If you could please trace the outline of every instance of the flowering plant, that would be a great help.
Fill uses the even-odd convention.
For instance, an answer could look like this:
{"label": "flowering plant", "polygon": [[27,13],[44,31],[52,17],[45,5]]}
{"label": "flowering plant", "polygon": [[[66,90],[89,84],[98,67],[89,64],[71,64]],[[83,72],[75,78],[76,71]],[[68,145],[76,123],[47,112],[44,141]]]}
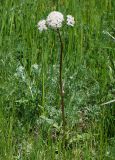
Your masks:
{"label": "flowering plant", "polygon": [[[63,25],[64,21],[64,15],[60,12],[56,11],[52,11],[54,12],[51,12],[47,17],[45,21],[44,19],[39,21],[38,24],[38,28],[40,32],[45,31],[49,28],[50,28],[57,32],[59,38],[61,50],[60,48],[60,60],[59,75],[59,81],[60,91],[61,105],[62,117],[63,133],[63,147],[65,144],[65,118],[64,103],[64,90],[63,86],[62,77],[63,61],[63,42],[61,36],[60,29]],[[70,15],[67,15],[66,22],[67,25],[71,27],[73,27],[75,23],[74,17]]]}
{"label": "flowering plant", "polygon": [[[62,27],[63,25],[64,19],[64,15],[60,12],[56,11],[52,11],[47,17],[45,21],[45,19],[39,21],[38,24],[38,28],[40,32],[41,32],[48,29],[48,27],[54,29],[58,29]],[[75,23],[74,17],[70,15],[67,15],[66,24],[69,26],[73,27]]]}

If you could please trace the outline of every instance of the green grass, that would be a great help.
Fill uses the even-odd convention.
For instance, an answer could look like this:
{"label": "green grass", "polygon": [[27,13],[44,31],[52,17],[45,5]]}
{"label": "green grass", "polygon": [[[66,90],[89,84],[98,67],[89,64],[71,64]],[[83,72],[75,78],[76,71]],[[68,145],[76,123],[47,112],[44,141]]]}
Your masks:
{"label": "green grass", "polygon": [[[58,159],[75,160],[114,160],[115,140],[115,102],[102,106],[100,105],[103,103],[115,99],[115,41],[108,35],[102,31],[108,31],[111,35],[115,37],[115,0],[32,0],[1,0],[0,3],[0,160],[54,160]],[[59,84],[59,44],[56,33],[52,31],[50,31],[40,34],[37,28],[37,22],[41,19],[46,17],[52,10],[57,10],[63,13],[64,15],[71,14],[75,17],[76,23],[75,28],[63,28],[61,32],[64,43],[64,58],[63,77],[65,92],[64,103],[65,101],[66,121],[66,143],[65,150],[62,150],[62,123],[60,109]],[[18,67],[23,65],[24,71],[24,75],[18,73]],[[36,70],[32,68],[32,64],[38,64],[38,69]]]}

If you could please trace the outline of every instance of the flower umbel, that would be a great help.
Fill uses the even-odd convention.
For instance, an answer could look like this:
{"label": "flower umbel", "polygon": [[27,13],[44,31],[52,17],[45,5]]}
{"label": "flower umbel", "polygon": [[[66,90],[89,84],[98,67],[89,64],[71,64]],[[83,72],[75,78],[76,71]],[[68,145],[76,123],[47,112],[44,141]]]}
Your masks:
{"label": "flower umbel", "polygon": [[48,26],[54,29],[59,28],[63,27],[62,26],[62,22],[64,21],[64,17],[62,13],[57,11],[55,11],[51,12],[48,16],[46,21],[47,21]]}
{"label": "flower umbel", "polygon": [[40,32],[44,31],[42,30],[47,30],[46,21],[47,20],[40,20],[37,25]]}
{"label": "flower umbel", "polygon": [[[53,11],[50,13],[49,14],[46,19],[47,20],[44,19],[39,21],[37,25],[40,32],[41,32],[48,29],[48,27],[54,29],[60,29],[62,26],[64,21],[64,17],[62,13],[58,11]],[[67,23],[65,23],[69,26],[73,27],[75,23],[74,17],[71,15],[67,15]]]}
{"label": "flower umbel", "polygon": [[70,15],[67,15],[67,24],[68,26],[72,26],[73,27],[75,23],[74,17]]}

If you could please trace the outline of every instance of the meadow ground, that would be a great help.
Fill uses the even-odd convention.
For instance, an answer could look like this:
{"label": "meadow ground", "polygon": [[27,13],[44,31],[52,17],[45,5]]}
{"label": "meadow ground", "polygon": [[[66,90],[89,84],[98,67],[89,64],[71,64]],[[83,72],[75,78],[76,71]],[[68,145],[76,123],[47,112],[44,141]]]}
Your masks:
{"label": "meadow ground", "polygon": [[[115,99],[115,13],[115,0],[0,0],[0,160],[73,160],[115,160],[115,101],[102,105],[104,103]],[[48,15],[53,10],[61,11],[64,15],[70,14],[74,16],[76,23],[72,29],[65,27],[61,29],[61,33],[64,45],[63,69],[64,97],[66,120],[66,126],[65,145],[63,149],[62,123],[60,106],[59,83],[59,56],[60,50],[58,38],[56,32],[49,30],[40,34],[37,27],[37,22]]]}

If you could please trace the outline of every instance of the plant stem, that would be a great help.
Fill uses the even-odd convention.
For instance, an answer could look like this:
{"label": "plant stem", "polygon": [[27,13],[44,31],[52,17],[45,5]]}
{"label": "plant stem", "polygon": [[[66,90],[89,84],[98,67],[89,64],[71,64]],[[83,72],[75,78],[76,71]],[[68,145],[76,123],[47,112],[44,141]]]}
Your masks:
{"label": "plant stem", "polygon": [[63,63],[63,44],[60,32],[58,29],[57,32],[58,33],[61,46],[60,55],[60,61],[59,74],[60,74],[59,77],[60,93],[61,101],[61,105],[62,117],[63,131],[63,139],[64,141],[63,142],[65,143],[65,118],[64,103],[64,90],[63,86],[62,77]]}

